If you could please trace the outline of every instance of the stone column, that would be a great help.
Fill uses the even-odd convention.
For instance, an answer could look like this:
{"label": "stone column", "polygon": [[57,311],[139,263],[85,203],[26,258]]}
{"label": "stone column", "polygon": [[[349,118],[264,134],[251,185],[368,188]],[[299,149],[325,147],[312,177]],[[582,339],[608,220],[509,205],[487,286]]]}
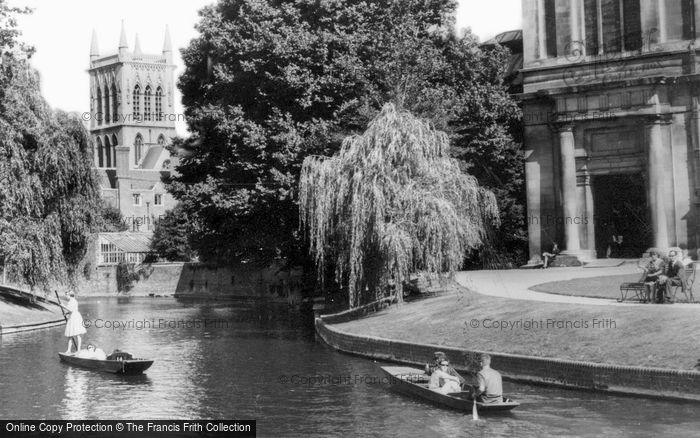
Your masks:
{"label": "stone column", "polygon": [[665,0],[658,0],[657,4],[658,6],[658,20],[659,26],[658,30],[659,40],[660,43],[666,42],[667,38],[667,20],[666,7]]}
{"label": "stone column", "polygon": [[662,125],[666,122],[660,117],[654,117],[649,120],[648,128],[648,156],[649,194],[652,228],[654,235],[654,246],[662,250],[669,247],[666,207],[665,206],[665,181],[664,169],[665,153],[662,132]]}
{"label": "stone column", "polygon": [[575,220],[577,216],[577,186],[575,156],[575,145],[572,125],[561,125],[559,128],[559,134],[561,165],[561,177],[563,204],[563,216],[565,235],[565,246],[567,251],[579,251],[580,249],[578,225]]}
{"label": "stone column", "polygon": [[542,252],[541,239],[542,234],[541,229],[542,225],[541,220],[541,203],[540,164],[536,161],[531,161],[527,160],[525,164],[526,190],[527,198],[527,220],[528,232],[530,263],[535,263],[540,261]]}
{"label": "stone column", "polygon": [[541,58],[539,43],[539,35],[542,31],[539,21],[538,0],[523,0],[522,7],[523,39],[523,63],[525,68],[533,62]]}
{"label": "stone column", "polygon": [[536,15],[537,13],[537,49],[538,59],[543,59],[547,58],[546,33],[545,13],[544,6],[544,0],[537,0]]}
{"label": "stone column", "polygon": [[591,176],[587,173],[584,178],[584,185],[586,209],[584,217],[586,221],[587,237],[587,249],[592,252],[592,258],[595,258],[596,247],[595,240],[595,212],[593,200],[593,196],[591,182]]}
{"label": "stone column", "polygon": [[581,38],[581,25],[580,27],[581,20],[580,16],[581,10],[579,0],[569,0],[570,16],[569,14],[570,34],[572,43],[575,41],[583,41],[583,38]]}
{"label": "stone column", "polygon": [[[700,99],[697,97],[692,97],[691,129],[692,129],[691,135],[694,157],[694,189],[700,188]],[[700,87],[693,87],[693,96],[697,96],[700,91]]]}
{"label": "stone column", "polygon": [[[692,92],[691,97],[692,104],[691,123],[691,133],[693,154],[692,157],[693,163],[692,167],[693,173],[693,189],[691,197],[691,201],[696,203],[700,194],[700,99],[697,97],[700,91],[699,87],[695,86],[691,88]],[[694,235],[695,247],[700,250],[700,244],[699,225],[696,221],[690,231]]]}

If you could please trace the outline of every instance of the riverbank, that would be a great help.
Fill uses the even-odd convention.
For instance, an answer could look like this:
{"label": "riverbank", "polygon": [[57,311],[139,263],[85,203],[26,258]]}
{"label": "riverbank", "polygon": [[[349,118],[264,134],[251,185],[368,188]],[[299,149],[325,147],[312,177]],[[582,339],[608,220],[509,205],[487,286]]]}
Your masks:
{"label": "riverbank", "polygon": [[487,296],[472,291],[454,283],[445,295],[392,307],[364,318],[333,325],[344,332],[364,336],[373,336],[415,343],[441,345],[458,348],[616,365],[645,366],[672,369],[693,370],[700,356],[695,350],[700,338],[700,324],[696,323],[700,315],[700,306],[684,304],[664,305],[622,305],[592,306],[585,304],[530,301]]}
{"label": "riverbank", "polygon": [[655,397],[700,400],[700,373],[696,368],[700,354],[695,354],[695,347],[700,339],[700,306],[692,304],[652,305],[578,296],[567,296],[531,291],[531,287],[549,280],[559,282],[583,276],[598,284],[600,276],[621,274],[620,270],[585,271],[580,268],[547,272],[493,271],[461,272],[442,295],[390,307],[360,319],[347,320],[333,316],[317,319],[316,328],[322,339],[336,349],[373,358],[418,365],[429,360],[435,350],[446,351],[455,366],[469,372],[475,371],[475,360],[481,352],[490,352],[494,358],[494,367],[501,369],[507,378],[527,382]]}
{"label": "riverbank", "polygon": [[29,295],[21,292],[12,290],[4,287],[0,287],[0,334],[8,334],[17,332],[41,329],[66,324],[63,315],[59,306],[49,301],[39,299],[32,303]]}

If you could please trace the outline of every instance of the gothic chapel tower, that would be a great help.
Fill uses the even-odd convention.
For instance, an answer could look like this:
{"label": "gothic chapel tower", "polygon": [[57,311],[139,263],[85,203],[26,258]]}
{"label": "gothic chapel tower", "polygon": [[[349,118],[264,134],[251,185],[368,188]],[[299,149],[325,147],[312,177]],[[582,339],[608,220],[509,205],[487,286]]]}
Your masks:
{"label": "gothic chapel tower", "polygon": [[173,60],[170,36],[166,26],[162,54],[143,54],[137,33],[133,51],[129,51],[123,21],[117,53],[100,55],[96,35],[93,31],[90,53],[90,130],[94,143],[94,166],[98,169],[103,198],[110,204],[118,208],[132,231],[151,231],[154,223],[165,211],[174,206],[174,201],[165,190],[161,181],[161,176],[170,172],[172,158],[165,147],[175,135]]}

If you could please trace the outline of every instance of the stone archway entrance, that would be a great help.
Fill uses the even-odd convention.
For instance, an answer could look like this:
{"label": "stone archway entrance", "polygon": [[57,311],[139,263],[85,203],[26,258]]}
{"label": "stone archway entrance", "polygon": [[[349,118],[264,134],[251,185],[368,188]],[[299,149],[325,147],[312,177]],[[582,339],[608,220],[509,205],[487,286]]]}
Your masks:
{"label": "stone archway entrance", "polygon": [[[639,258],[648,247],[653,246],[653,234],[650,222],[645,183],[641,173],[632,174],[606,175],[594,176],[592,180],[594,209],[596,256],[603,259],[611,252],[610,257],[623,258]],[[623,236],[622,244],[614,244],[612,235]]]}

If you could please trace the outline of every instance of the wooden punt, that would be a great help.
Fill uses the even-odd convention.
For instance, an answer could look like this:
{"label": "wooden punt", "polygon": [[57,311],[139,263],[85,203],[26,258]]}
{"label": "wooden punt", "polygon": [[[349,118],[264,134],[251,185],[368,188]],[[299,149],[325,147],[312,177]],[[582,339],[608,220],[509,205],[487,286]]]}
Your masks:
{"label": "wooden punt", "polygon": [[74,354],[59,353],[60,360],[68,364],[97,371],[107,372],[117,374],[133,375],[142,373],[152,365],[154,361],[140,358],[134,359],[110,359],[112,355],[108,356],[108,359],[104,360],[89,358],[79,357]]}
{"label": "wooden punt", "polygon": [[[473,408],[473,399],[470,391],[464,391],[455,393],[443,394],[428,389],[429,376],[422,370],[416,368],[387,366],[388,367],[380,367],[389,379],[389,383],[391,387],[403,393],[411,395],[428,401],[438,405],[471,413]],[[521,404],[504,396],[502,403],[484,403],[477,401],[476,405],[478,413],[490,413],[510,411]]]}

